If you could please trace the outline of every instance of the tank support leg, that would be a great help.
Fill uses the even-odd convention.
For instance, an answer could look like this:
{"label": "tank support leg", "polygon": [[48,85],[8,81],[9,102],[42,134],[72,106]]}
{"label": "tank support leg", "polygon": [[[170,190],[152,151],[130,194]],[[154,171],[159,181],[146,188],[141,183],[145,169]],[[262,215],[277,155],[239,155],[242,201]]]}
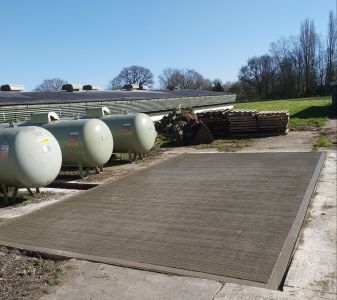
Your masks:
{"label": "tank support leg", "polygon": [[101,167],[95,167],[95,170],[96,174],[104,173],[103,172],[103,166],[99,166]]}
{"label": "tank support leg", "polygon": [[15,188],[12,195],[11,200],[13,203],[15,201],[17,196],[18,190],[18,189],[16,186]]}
{"label": "tank support leg", "polygon": [[36,193],[40,193],[40,188],[38,186],[36,189]]}
{"label": "tank support leg", "polygon": [[128,154],[128,158],[129,162],[133,162],[133,156],[131,151],[129,149]]}
{"label": "tank support leg", "polygon": [[34,195],[34,194],[30,188],[27,188],[28,193],[32,196]]}
{"label": "tank support leg", "polygon": [[83,180],[84,177],[83,166],[81,165],[79,165],[79,170],[80,176]]}
{"label": "tank support leg", "polygon": [[8,195],[7,188],[5,184],[1,184],[1,187],[4,199],[4,202],[8,202]]}
{"label": "tank support leg", "polygon": [[85,177],[88,177],[89,176],[90,168],[91,167],[86,167]]}

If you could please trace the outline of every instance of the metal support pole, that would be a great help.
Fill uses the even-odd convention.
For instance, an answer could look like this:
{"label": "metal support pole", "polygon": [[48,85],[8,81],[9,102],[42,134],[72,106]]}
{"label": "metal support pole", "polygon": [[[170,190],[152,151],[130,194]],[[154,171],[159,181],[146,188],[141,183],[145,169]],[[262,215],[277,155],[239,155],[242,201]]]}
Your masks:
{"label": "metal support pole", "polygon": [[1,184],[1,187],[4,199],[4,202],[8,202],[8,195],[7,188],[5,184]]}
{"label": "metal support pole", "polygon": [[27,188],[27,190],[32,197],[34,194],[30,188]]}
{"label": "metal support pole", "polygon": [[81,178],[83,179],[84,177],[83,166],[81,165],[79,165],[79,173]]}
{"label": "metal support pole", "polygon": [[129,149],[128,154],[128,158],[129,162],[133,162],[133,156],[131,151]]}
{"label": "metal support pole", "polygon": [[90,167],[86,167],[85,177],[88,177],[90,172]]}
{"label": "metal support pole", "polygon": [[14,203],[17,197],[18,189],[16,186],[15,188],[12,195],[11,199],[12,203],[13,201]]}

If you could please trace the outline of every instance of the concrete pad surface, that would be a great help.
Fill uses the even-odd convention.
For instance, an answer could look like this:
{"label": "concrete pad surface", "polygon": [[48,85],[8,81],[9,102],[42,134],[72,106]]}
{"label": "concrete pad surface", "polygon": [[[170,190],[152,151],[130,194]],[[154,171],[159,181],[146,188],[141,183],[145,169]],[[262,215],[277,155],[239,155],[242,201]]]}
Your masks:
{"label": "concrete pad surface", "polygon": [[286,286],[291,287],[295,287],[304,288],[308,290],[316,291],[320,291],[330,293],[336,293],[336,254],[324,253],[322,255],[318,255],[317,252],[311,251],[298,250],[292,262],[292,266],[291,270],[288,274],[286,282]]}
{"label": "concrete pad surface", "polygon": [[94,263],[86,261],[81,261],[72,259],[67,263],[67,267],[71,267],[64,284],[59,287],[55,294],[46,295],[40,299],[46,300],[76,300],[97,299],[104,300],[117,299],[130,300],[134,299],[159,300],[182,300],[189,299],[194,300],[213,299],[223,285],[215,281],[187,277],[173,276],[114,266],[98,263]]}
{"label": "concrete pad surface", "polygon": [[298,245],[286,278],[284,290],[291,289],[302,289],[308,291],[319,291],[334,294],[335,300],[337,291],[336,264],[336,198],[337,156],[336,152],[329,152],[324,164],[314,197],[309,209],[308,214],[303,226]]}
{"label": "concrete pad surface", "polygon": [[[283,292],[267,289],[237,285],[228,283],[224,285],[213,281],[153,273],[82,261],[72,260],[67,264],[75,270],[67,272],[67,276],[63,284],[56,290],[55,294],[45,296],[43,300],[76,299],[119,299],[192,299],[210,299],[218,300],[229,299],[233,300],[238,299],[252,300],[267,299],[336,299],[336,293],[323,292],[324,285],[317,280],[324,272],[328,275],[330,269],[334,266],[332,253],[336,253],[336,209],[330,206],[336,205],[336,152],[330,152],[323,167],[315,195],[310,206],[294,259],[289,269],[286,284],[292,284],[297,286],[283,286]],[[314,251],[314,261],[311,254],[306,255],[305,251],[310,249]],[[330,276],[329,290],[333,291],[333,278]],[[330,253],[330,259],[323,260],[327,253]],[[309,272],[304,268],[302,264],[309,266]],[[108,288],[101,288],[104,284]],[[317,270],[310,271],[313,267]],[[299,272],[300,267],[303,273]],[[318,275],[314,276],[317,271]]]}
{"label": "concrete pad surface", "polygon": [[320,299],[335,300],[335,295],[331,294],[311,291],[306,290],[292,289],[283,292],[261,288],[244,286],[235,284],[227,283],[223,287],[213,300],[284,300],[293,299],[297,300],[310,299],[316,300]]}
{"label": "concrete pad surface", "polygon": [[161,165],[95,188],[47,208],[1,225],[0,239],[3,244],[33,251],[132,267],[211,279],[226,282],[242,283],[277,288],[281,281],[299,232],[325,154],[317,152],[303,153],[205,154],[182,155]]}

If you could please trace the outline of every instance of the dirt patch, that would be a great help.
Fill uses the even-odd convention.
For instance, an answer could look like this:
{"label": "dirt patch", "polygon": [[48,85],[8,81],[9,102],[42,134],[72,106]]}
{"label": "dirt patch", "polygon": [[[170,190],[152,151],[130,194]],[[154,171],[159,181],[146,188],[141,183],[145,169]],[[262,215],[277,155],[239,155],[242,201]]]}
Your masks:
{"label": "dirt patch", "polygon": [[31,204],[39,203],[45,201],[49,199],[56,199],[60,198],[65,194],[61,193],[47,192],[42,192],[32,195],[34,196],[31,195],[27,192],[23,192],[19,191],[18,196],[15,200],[16,201],[11,201],[5,202],[1,196],[0,199],[0,210],[1,208],[10,207],[17,207],[26,205]]}
{"label": "dirt patch", "polygon": [[27,252],[0,246],[0,299],[36,299],[46,293],[50,293],[53,291],[53,287],[61,282],[65,271],[65,261],[57,261],[46,259],[32,253]]}
{"label": "dirt patch", "polygon": [[335,209],[337,207],[329,204],[324,204],[322,207],[323,210]]}
{"label": "dirt patch", "polygon": [[249,139],[239,138],[235,139],[220,139],[216,140],[209,144],[203,144],[195,146],[195,149],[207,149],[214,148],[218,150],[216,151],[223,152],[235,152],[244,148],[248,147],[251,143]]}
{"label": "dirt patch", "polygon": [[251,139],[251,145],[239,151],[240,152],[307,152],[312,151],[313,144],[315,140],[319,135],[319,131],[290,131],[287,135],[275,136],[256,138]]}
{"label": "dirt patch", "polygon": [[148,154],[138,158],[135,162],[131,162],[127,159],[129,154],[118,154],[107,163],[104,167],[103,172],[97,174],[94,169],[90,170],[89,176],[83,179],[80,178],[78,168],[71,168],[63,169],[57,179],[64,181],[73,181],[87,183],[103,183],[107,181],[114,180],[118,179],[124,176],[155,164],[170,157],[164,153],[168,150],[164,148],[157,148]]}
{"label": "dirt patch", "polygon": [[332,284],[336,277],[336,272],[331,272],[324,277],[327,279],[323,280],[319,280],[315,281],[312,285],[316,287],[317,285],[320,289],[320,291],[324,292],[328,292],[329,290],[330,285]]}
{"label": "dirt patch", "polygon": [[314,144],[314,148],[317,149],[321,148],[328,149],[336,149],[337,145],[337,121],[334,119],[330,119],[324,127],[320,130],[319,135]]}

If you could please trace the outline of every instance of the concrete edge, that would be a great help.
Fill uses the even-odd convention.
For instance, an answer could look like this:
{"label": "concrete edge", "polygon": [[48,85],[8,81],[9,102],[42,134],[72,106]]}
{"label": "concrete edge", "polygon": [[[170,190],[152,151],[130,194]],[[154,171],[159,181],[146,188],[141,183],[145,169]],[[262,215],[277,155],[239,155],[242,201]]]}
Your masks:
{"label": "concrete edge", "polygon": [[309,184],[305,193],[299,209],[291,228],[289,232],[286,240],[283,246],[277,261],[267,284],[267,288],[277,290],[279,288],[287,269],[291,262],[294,253],[293,252],[295,248],[298,238],[310,204],[314,194],[323,165],[327,156],[327,151],[322,151]]}

